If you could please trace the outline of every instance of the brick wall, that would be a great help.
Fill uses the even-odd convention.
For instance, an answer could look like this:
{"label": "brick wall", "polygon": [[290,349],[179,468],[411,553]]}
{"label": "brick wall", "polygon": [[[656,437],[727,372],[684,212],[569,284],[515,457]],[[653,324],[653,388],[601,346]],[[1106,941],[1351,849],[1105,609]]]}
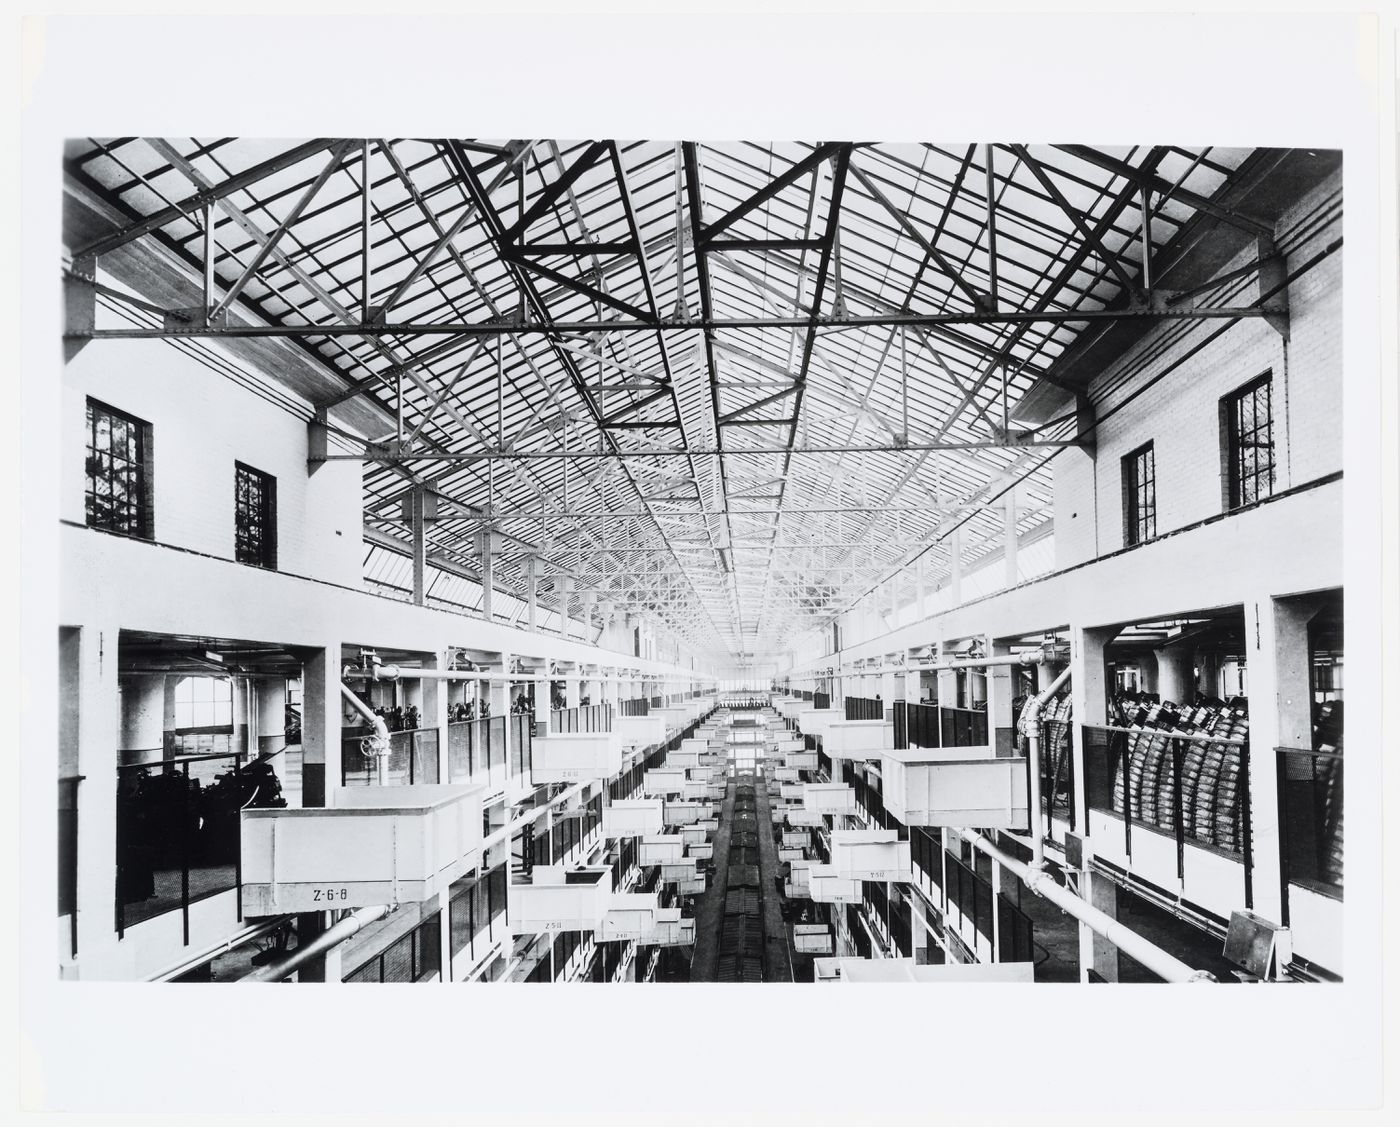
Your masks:
{"label": "brick wall", "polygon": [[146,339],[89,342],[65,368],[62,404],[63,463],[60,516],[82,524],[85,520],[86,398],[91,396],[151,424],[154,454],[154,533],[156,541],[229,559],[234,555],[234,464],[236,460],[276,477],[278,570],[354,586],[360,584],[362,548],[361,465],[352,461],[326,463],[309,477],[306,464],[307,440],[305,421],[165,343]]}
{"label": "brick wall", "polygon": [[[1275,493],[1341,469],[1341,254],[1336,252],[1289,286],[1290,337],[1287,341],[1260,317],[1240,320],[1202,347],[1198,347],[1222,327],[1220,322],[1162,326],[1146,337],[1091,385],[1090,394],[1100,419],[1113,412],[1097,429],[1097,458],[1072,449],[1054,459],[1056,567],[1065,567],[1123,547],[1122,457],[1149,441],[1154,443],[1158,535],[1222,512],[1222,467],[1219,399],[1266,371],[1272,372],[1276,474]],[[1340,198],[1339,174],[1313,191],[1279,221],[1277,237],[1291,272],[1341,232],[1339,220],[1304,231],[1300,225]],[[1259,285],[1253,282],[1229,302],[1240,305],[1258,299]],[[1153,387],[1129,403],[1131,392],[1164,372],[1168,373]],[[1254,259],[1251,248],[1224,269],[1229,271]]]}

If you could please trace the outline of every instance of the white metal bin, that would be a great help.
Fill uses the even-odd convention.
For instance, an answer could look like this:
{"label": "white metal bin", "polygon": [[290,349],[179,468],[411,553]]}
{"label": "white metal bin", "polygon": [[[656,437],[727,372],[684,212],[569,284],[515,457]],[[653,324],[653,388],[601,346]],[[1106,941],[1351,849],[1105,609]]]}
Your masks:
{"label": "white metal bin", "polygon": [[1028,826],[1027,763],[1025,757],[996,757],[991,747],[891,750],[882,754],[883,797],[887,811],[907,826],[984,827],[1002,829],[1024,829]]}
{"label": "white metal bin", "polygon": [[808,809],[826,815],[853,813],[856,808],[854,789],[845,783],[808,783],[802,785],[802,804]]}
{"label": "white metal bin", "polygon": [[668,766],[647,770],[643,773],[642,786],[643,794],[649,796],[681,795],[686,779],[684,768]]}
{"label": "white metal bin", "polygon": [[893,724],[882,720],[844,720],[827,724],[822,737],[823,750],[829,755],[855,760],[876,759],[885,751],[893,748]]}
{"label": "white metal bin", "polygon": [[562,733],[534,738],[531,750],[533,780],[536,784],[608,779],[620,772],[622,767],[622,740],[616,732],[595,732],[591,733]]}
{"label": "white metal bin", "polygon": [[643,838],[639,846],[638,863],[643,866],[653,866],[676,862],[684,858],[685,840],[680,834],[664,834],[662,835],[649,835]]}
{"label": "white metal bin", "polygon": [[613,730],[624,745],[632,747],[645,747],[662,742],[665,737],[665,724],[662,717],[650,715],[643,716],[625,716],[613,715]]}
{"label": "white metal bin", "polygon": [[911,877],[910,843],[906,841],[899,841],[897,831],[886,829],[865,830],[832,830],[830,840],[831,866],[840,876],[859,881],[909,881]]}
{"label": "white metal bin", "polygon": [[663,803],[661,799],[643,800],[618,800],[603,808],[601,830],[604,837],[610,839],[635,837],[660,833],[663,827]]}
{"label": "white metal bin", "polygon": [[809,897],[815,902],[832,903],[858,903],[861,899],[861,887],[859,881],[843,877],[837,871],[834,865],[814,865],[810,867],[808,874]]}
{"label": "white metal bin", "polygon": [[642,938],[655,928],[655,915],[660,910],[656,893],[613,893],[597,937],[602,942]]}
{"label": "white metal bin", "polygon": [[557,931],[599,931],[612,897],[612,871],[605,867],[565,870],[562,865],[534,867],[531,884],[512,884],[508,893],[508,920],[512,936]]}
{"label": "white metal bin", "polygon": [[244,810],[241,814],[242,905],[245,916],[258,916],[423,901],[480,864],[484,785],[420,785],[332,789],[329,806],[320,808],[271,808]]}

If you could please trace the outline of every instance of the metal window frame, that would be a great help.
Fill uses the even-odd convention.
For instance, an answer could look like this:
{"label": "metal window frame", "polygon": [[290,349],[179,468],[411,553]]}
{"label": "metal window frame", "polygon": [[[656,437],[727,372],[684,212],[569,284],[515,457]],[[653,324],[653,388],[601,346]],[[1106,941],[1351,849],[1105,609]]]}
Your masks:
{"label": "metal window frame", "polygon": [[[278,557],[277,480],[275,476],[241,461],[235,461],[234,490],[234,554],[236,562],[272,570],[276,570]],[[252,558],[240,542],[239,515],[244,506],[239,487],[244,478],[256,484],[258,490],[257,513],[251,518],[258,531],[257,558]]]}
{"label": "metal window frame", "polygon": [[87,526],[114,534],[154,541],[153,424],[95,397],[87,395],[85,405],[86,429],[89,436],[85,448],[86,460],[98,456],[93,444],[94,409],[135,428],[137,447],[135,459],[123,459],[134,467],[139,479],[134,491],[135,530],[94,524],[87,503],[92,494],[94,477],[85,459],[85,515]]}

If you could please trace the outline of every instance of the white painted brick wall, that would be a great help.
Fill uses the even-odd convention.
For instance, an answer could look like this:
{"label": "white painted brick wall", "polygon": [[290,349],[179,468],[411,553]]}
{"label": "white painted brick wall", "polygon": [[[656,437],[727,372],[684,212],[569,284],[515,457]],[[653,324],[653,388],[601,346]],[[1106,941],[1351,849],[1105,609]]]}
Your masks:
{"label": "white painted brick wall", "polygon": [[85,520],[86,399],[89,395],[151,424],[154,450],[154,532],[156,541],[229,559],[234,555],[234,462],[240,461],[277,478],[278,570],[352,586],[360,585],[362,553],[362,466],[352,461],[326,463],[308,477],[306,423],[167,344],[148,340],[90,341],[65,368],[62,407],[63,458],[61,517],[82,524]]}
{"label": "white painted brick wall", "polygon": [[[1099,425],[1097,460],[1073,450],[1054,459],[1056,567],[1066,567],[1123,547],[1122,457],[1150,440],[1154,443],[1158,535],[1223,512],[1219,414],[1219,399],[1266,371],[1272,371],[1277,493],[1341,469],[1341,404],[1343,370],[1341,354],[1341,253],[1335,253],[1290,286],[1290,341],[1286,341],[1261,318],[1243,319],[1170,372],[1156,385]],[[1171,326],[1153,332],[1090,386],[1100,418],[1220,327],[1218,322],[1203,322],[1117,389],[1123,370],[1159,342]],[[1291,272],[1341,231],[1338,222],[1295,246],[1289,236],[1301,218],[1340,190],[1340,176],[1327,181],[1281,219],[1278,229]],[[1229,270],[1253,260],[1252,247],[1224,269]],[[1253,300],[1259,291],[1254,286],[1235,301]]]}

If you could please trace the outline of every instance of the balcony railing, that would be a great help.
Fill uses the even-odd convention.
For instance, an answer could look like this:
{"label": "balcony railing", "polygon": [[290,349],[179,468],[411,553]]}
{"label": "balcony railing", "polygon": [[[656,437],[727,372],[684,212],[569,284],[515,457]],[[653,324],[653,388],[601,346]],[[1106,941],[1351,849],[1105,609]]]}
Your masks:
{"label": "balcony railing", "polygon": [[58,917],[69,916],[71,957],[76,957],[78,949],[77,904],[78,826],[79,787],[83,776],[59,778],[58,809]]}
{"label": "balcony railing", "polygon": [[410,931],[396,940],[381,953],[373,957],[342,978],[345,983],[373,982],[378,983],[409,983],[434,980],[441,977],[441,912],[434,912]]}
{"label": "balcony railing", "polygon": [[[454,783],[466,782],[489,773],[490,768],[503,766],[506,759],[506,716],[493,716],[448,724],[448,781]],[[509,717],[518,747],[521,733],[529,733],[531,728],[529,715],[516,714]]]}
{"label": "balcony railing", "polygon": [[865,720],[884,720],[884,704],[882,700],[872,698],[846,697],[844,701],[845,716],[848,721]]}
{"label": "balcony railing", "polygon": [[816,710],[827,710],[831,708],[831,699],[829,693],[819,692],[814,692],[807,699],[811,700]]}
{"label": "balcony railing", "polygon": [[1176,839],[1177,878],[1184,879],[1186,844],[1208,847],[1239,859],[1244,867],[1245,907],[1252,907],[1252,839],[1248,781],[1249,749],[1247,738],[1232,739],[1161,729],[1082,725],[1087,807],[1122,819],[1125,855],[1131,859],[1133,827],[1153,830]]}
{"label": "balcony railing", "polygon": [[182,911],[185,940],[189,940],[189,904],[241,886],[241,808],[286,805],[271,769],[261,760],[252,772],[243,767],[243,754],[185,757],[119,766],[116,781],[116,871],[115,924],[120,938],[130,926],[170,911]]}
{"label": "balcony railing", "polygon": [[[440,733],[434,728],[391,732],[387,771],[387,785],[408,785],[439,782],[438,750]],[[378,769],[374,757],[366,752],[365,738],[372,733],[366,728],[342,737],[342,786],[366,786],[379,784]]]}
{"label": "balcony railing", "polygon": [[[611,732],[613,708],[606,704],[597,704],[551,711],[550,734]],[[662,707],[653,700],[654,707]]]}
{"label": "balcony railing", "polygon": [[619,701],[619,715],[626,716],[645,716],[649,714],[650,700],[644,697],[640,697]]}
{"label": "balcony railing", "polygon": [[895,749],[986,746],[989,741],[986,711],[944,707],[934,704],[896,701],[894,708],[894,745]]}
{"label": "balcony railing", "polygon": [[1284,886],[1293,883],[1340,898],[1343,888],[1343,758],[1341,753],[1276,747],[1283,875]]}
{"label": "balcony railing", "polygon": [[509,934],[505,926],[506,873],[504,865],[499,865],[485,873],[463,878],[453,885],[449,908],[449,948],[454,967],[459,959],[467,966],[474,965],[494,944],[498,938]]}

